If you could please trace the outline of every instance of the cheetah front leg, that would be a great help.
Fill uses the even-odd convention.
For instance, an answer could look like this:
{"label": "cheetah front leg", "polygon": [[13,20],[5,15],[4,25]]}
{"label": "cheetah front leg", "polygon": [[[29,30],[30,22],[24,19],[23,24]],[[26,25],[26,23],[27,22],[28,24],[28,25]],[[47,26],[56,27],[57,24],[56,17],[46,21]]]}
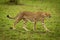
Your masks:
{"label": "cheetah front leg", "polygon": [[26,22],[27,24],[27,20],[26,19],[22,19],[24,20],[23,27],[23,29],[27,31],[31,31],[26,28],[27,27]]}
{"label": "cheetah front leg", "polygon": [[34,30],[35,32],[37,28],[36,27],[36,21],[32,23],[34,23],[33,31]]}
{"label": "cheetah front leg", "polygon": [[42,25],[46,31],[51,32],[46,26],[43,19],[42,21],[41,19]]}

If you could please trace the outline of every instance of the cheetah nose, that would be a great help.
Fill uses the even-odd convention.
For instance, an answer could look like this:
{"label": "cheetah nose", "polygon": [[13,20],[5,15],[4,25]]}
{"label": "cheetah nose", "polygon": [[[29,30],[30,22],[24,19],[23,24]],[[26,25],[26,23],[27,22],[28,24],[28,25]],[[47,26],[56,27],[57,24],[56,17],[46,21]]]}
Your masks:
{"label": "cheetah nose", "polygon": [[51,18],[51,16],[48,17]]}

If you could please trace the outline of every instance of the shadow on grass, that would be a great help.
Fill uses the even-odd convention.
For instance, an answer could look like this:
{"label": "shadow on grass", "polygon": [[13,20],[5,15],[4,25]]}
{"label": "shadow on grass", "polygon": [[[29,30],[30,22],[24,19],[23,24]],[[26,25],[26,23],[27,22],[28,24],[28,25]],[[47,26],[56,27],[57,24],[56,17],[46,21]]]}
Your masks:
{"label": "shadow on grass", "polygon": [[40,34],[44,34],[48,33],[55,34],[52,32],[40,31],[39,30],[35,31],[31,30],[32,31],[26,31],[22,29],[18,30],[20,29],[14,29],[16,30],[10,29],[10,30],[18,32],[24,34],[28,33],[33,34],[37,33]]}

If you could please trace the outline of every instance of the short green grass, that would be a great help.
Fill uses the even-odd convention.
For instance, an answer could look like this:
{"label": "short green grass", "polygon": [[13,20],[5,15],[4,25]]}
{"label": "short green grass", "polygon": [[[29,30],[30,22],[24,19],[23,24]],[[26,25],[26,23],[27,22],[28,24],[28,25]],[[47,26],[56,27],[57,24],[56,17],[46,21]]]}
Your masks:
{"label": "short green grass", "polygon": [[[21,2],[25,4],[26,5],[15,5],[1,4],[5,1],[1,1],[0,8],[0,40],[60,40],[60,1],[59,0],[55,1],[57,0],[51,0],[37,1],[27,1],[29,0],[25,1],[25,0]],[[45,25],[46,25],[48,29],[49,27],[49,30],[53,31],[51,33],[47,32],[45,32],[41,24],[41,22],[37,22],[37,30],[39,31],[33,31],[33,26],[32,22],[28,22],[27,24],[27,28],[32,31],[27,32],[22,28],[23,24],[23,23],[22,19],[16,26],[16,30],[13,30],[9,28],[13,25],[14,21],[14,20],[9,19],[6,17],[8,14],[12,16],[13,17],[17,15],[19,13],[24,11],[28,11],[35,12],[40,11],[52,13],[51,14],[52,17],[51,18],[47,18],[45,21]]]}

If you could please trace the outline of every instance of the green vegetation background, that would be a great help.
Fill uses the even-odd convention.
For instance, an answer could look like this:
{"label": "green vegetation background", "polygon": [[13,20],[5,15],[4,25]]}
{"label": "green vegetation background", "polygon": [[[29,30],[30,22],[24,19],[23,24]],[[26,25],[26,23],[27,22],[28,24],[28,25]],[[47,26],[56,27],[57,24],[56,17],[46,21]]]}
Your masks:
{"label": "green vegetation background", "polygon": [[[24,4],[25,5],[14,5],[16,4],[11,5],[6,3],[7,2],[10,0],[0,0],[0,40],[60,40],[60,0],[20,0],[19,2],[20,4],[20,2]],[[40,30],[36,32],[33,31],[33,26],[32,28],[33,24],[30,22],[28,22],[27,25],[28,27],[27,28],[32,31],[28,32],[27,32],[22,28],[23,24],[23,21],[20,21],[16,26],[16,30],[11,30],[10,28],[12,25],[14,21],[14,20],[9,19],[6,17],[8,14],[12,16],[13,17],[17,15],[19,13],[24,11],[29,11],[36,12],[37,11],[50,12],[52,16],[50,19],[46,19],[45,22],[45,23],[48,29],[49,28],[52,32],[53,30],[53,33],[49,33],[49,32],[44,33],[44,30],[40,22],[37,23],[37,30]]]}

